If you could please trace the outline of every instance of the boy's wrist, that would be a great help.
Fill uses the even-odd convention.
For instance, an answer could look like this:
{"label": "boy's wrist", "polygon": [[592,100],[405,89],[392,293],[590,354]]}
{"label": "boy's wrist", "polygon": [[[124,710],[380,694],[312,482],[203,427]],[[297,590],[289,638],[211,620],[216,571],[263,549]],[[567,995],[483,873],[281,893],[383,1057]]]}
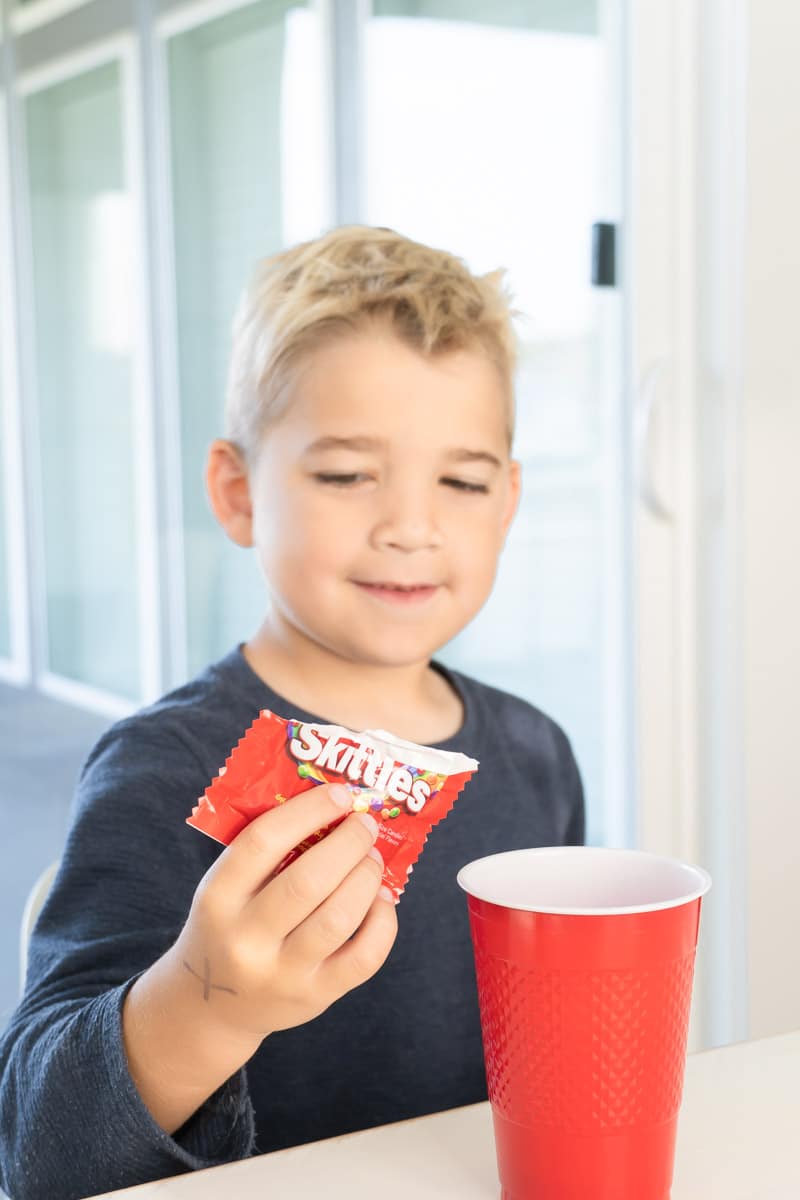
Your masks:
{"label": "boy's wrist", "polygon": [[166,952],[155,966],[159,968],[158,985],[163,988],[164,1000],[180,1018],[195,1047],[195,1061],[202,1078],[207,1070],[219,1070],[230,1066],[231,1075],[248,1061],[259,1047],[260,1041],[237,1028],[228,1012],[222,1012],[223,1004],[214,994],[217,987],[202,962],[195,964],[189,961],[179,940]]}
{"label": "boy's wrist", "polygon": [[129,1073],[143,1102],[159,1125],[171,1136],[197,1111],[213,1093],[238,1071],[258,1048],[250,1041],[238,1037],[210,1011],[203,1013],[203,1000],[186,985],[179,972],[189,975],[172,948],[138,978],[126,996],[122,1013],[123,1040]]}

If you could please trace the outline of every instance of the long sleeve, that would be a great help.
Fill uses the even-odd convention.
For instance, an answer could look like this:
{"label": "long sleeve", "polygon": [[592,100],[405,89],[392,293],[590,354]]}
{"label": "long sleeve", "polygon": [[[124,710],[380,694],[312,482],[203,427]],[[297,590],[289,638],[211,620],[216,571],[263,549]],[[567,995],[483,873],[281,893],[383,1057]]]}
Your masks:
{"label": "long sleeve", "polygon": [[14,1200],[72,1200],[250,1156],[254,1140],[254,1117],[243,1066],[171,1138],[157,1125],[140,1098],[127,1068],[121,1025],[122,1002],[133,983],[175,940],[186,918],[196,885],[222,847],[189,831],[183,820],[209,779],[177,731],[161,727],[157,720],[120,722],[100,740],[84,768],[75,797],[73,818],[60,868],[32,935],[25,993],[0,1041],[0,1183]]}
{"label": "long sleeve", "polygon": [[565,845],[584,845],[586,832],[586,820],[584,791],[580,772],[573,753],[570,747],[570,754],[572,761],[571,775],[572,785],[570,794],[572,799],[572,810],[565,838]]}
{"label": "long sleeve", "polygon": [[585,796],[579,768],[569,739],[560,727],[553,724],[552,731],[556,741],[557,759],[558,791],[566,808],[566,821],[562,841],[565,846],[584,846],[586,829]]}

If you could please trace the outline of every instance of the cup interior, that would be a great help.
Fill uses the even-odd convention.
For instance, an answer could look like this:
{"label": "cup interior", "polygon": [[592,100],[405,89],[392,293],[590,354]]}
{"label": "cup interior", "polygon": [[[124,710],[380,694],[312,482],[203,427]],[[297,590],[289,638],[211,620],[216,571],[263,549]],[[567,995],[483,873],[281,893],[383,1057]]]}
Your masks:
{"label": "cup interior", "polygon": [[457,882],[468,894],[501,906],[530,911],[583,915],[611,915],[619,913],[647,911],[684,904],[705,894],[711,886],[711,876],[702,868],[677,860],[637,850],[594,847],[547,847],[510,851],[475,860],[462,868],[457,875]]}

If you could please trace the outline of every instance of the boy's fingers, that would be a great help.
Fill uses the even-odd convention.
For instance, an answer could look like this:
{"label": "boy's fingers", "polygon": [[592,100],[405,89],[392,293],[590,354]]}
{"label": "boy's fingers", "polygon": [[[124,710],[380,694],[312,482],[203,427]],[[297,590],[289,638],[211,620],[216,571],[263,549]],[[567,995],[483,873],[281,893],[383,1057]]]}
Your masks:
{"label": "boy's fingers", "polygon": [[348,811],[334,801],[330,785],[319,785],[254,818],[225,849],[204,877],[204,890],[219,900],[228,901],[240,909],[261,888],[291,850],[306,838],[344,817]]}
{"label": "boy's fingers", "polygon": [[377,823],[371,818],[364,820],[366,814],[352,814],[326,837],[308,849],[278,875],[252,899],[247,914],[261,929],[268,929],[273,937],[282,939],[287,937],[335,892],[349,874],[367,855],[377,836]]}
{"label": "boy's fingers", "polygon": [[378,896],[371,906],[360,928],[353,938],[326,959],[318,970],[324,987],[339,996],[368,980],[379,970],[388,956],[397,934],[398,924],[395,905]]}
{"label": "boy's fingers", "polygon": [[375,898],[382,879],[383,865],[368,855],[355,866],[333,893],[285,938],[282,954],[290,959],[316,965],[338,949],[358,930]]}

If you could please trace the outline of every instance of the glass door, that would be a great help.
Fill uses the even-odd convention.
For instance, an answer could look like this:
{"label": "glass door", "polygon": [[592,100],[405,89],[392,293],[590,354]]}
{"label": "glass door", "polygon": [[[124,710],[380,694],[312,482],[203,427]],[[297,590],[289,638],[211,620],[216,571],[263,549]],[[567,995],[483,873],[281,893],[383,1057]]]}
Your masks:
{"label": "glass door", "polygon": [[328,141],[325,134],[320,13],[300,0],[258,0],[209,21],[201,4],[162,18],[170,126],[171,217],[174,270],[181,491],[177,501],[182,511],[183,629],[184,663],[176,662],[176,678],[192,674],[254,632],[263,617],[267,592],[254,555],[229,542],[210,513],[203,480],[207,451],[212,439],[223,435],[223,413],[232,319],[240,292],[257,261],[291,243],[319,235],[333,220],[329,202]]}
{"label": "glass door", "polygon": [[121,46],[54,64],[35,76],[22,79],[31,242],[37,450],[36,483],[41,495],[40,550],[44,581],[44,687],[76,702],[123,712],[157,691],[155,592],[152,565],[152,489],[142,467],[149,462],[147,407],[138,370],[137,296],[135,189],[131,160],[136,148],[127,128],[130,101],[125,49]]}
{"label": "glass door", "polygon": [[630,843],[629,632],[625,618],[628,588],[627,544],[626,425],[623,401],[623,305],[610,254],[604,280],[592,276],[595,223],[617,225],[623,166],[615,133],[622,120],[615,89],[619,65],[618,5],[595,0],[522,4],[509,0],[376,0],[365,32],[363,218],[459,254],[477,273],[506,266],[507,282],[521,311],[515,454],[523,463],[523,500],[504,552],[494,593],[475,621],[445,650],[443,660],[494,685],[518,694],[556,718],[572,741],[586,788],[589,843]]}

